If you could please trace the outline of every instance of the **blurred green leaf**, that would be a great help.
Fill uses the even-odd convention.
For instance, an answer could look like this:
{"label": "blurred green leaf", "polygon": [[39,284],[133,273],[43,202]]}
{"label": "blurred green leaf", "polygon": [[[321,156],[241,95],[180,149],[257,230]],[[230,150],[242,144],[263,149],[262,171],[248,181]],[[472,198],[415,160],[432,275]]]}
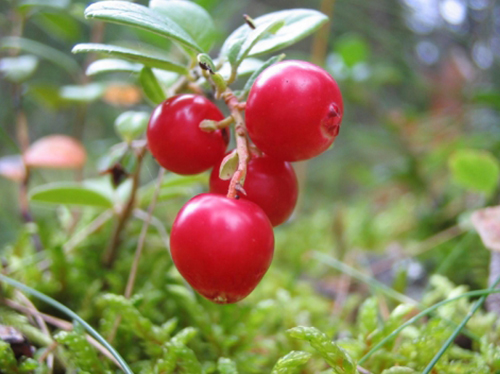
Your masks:
{"label": "blurred green leaf", "polygon": [[82,25],[74,18],[67,14],[59,13],[52,13],[42,12],[44,13],[39,13],[34,17],[33,22],[35,23],[49,35],[64,42],[74,42],[80,40],[82,36]]}
{"label": "blurred green leaf", "polygon": [[376,297],[370,297],[364,301],[359,310],[357,318],[357,327],[359,332],[362,336],[366,336],[375,330],[378,326],[378,302]]}
{"label": "blurred green leaf", "polygon": [[59,95],[62,99],[73,102],[80,102],[85,103],[94,101],[102,97],[105,91],[105,85],[101,83],[92,83],[85,85],[73,85],[63,86],[60,88]]}
{"label": "blurred green leaf", "polygon": [[218,370],[220,374],[238,374],[238,372],[237,367],[235,362],[228,358],[222,357],[221,356],[218,360],[217,365],[217,370]]}
{"label": "blurred green leaf", "polygon": [[88,187],[83,184],[72,182],[56,182],[37,187],[31,190],[29,196],[31,201],[45,203],[58,204],[79,205],[100,207],[109,208],[113,207],[113,202],[104,194],[92,187]]}
{"label": "blurred green leaf", "polygon": [[9,343],[0,340],[0,366],[5,373],[6,374],[17,374],[18,372],[17,365],[17,361],[11,348]]}
{"label": "blurred green leaf", "polygon": [[166,95],[158,81],[155,75],[150,68],[144,67],[141,71],[139,78],[139,81],[144,92],[146,96],[153,104],[157,105],[161,103],[166,99]]}
{"label": "blurred green leaf", "polygon": [[30,77],[35,71],[38,65],[38,57],[31,55],[22,55],[24,56],[12,57],[7,57],[0,59],[0,72],[6,80],[17,83],[21,83]]}
{"label": "blurred green leaf", "polygon": [[142,64],[129,62],[124,60],[110,58],[108,59],[103,59],[97,60],[91,63],[88,67],[86,71],[86,75],[91,76],[110,72],[108,73],[116,72],[135,73],[139,74],[142,69],[143,65]]}
{"label": "blurred green leaf", "polygon": [[203,54],[198,54],[197,59],[199,64],[203,66],[204,69],[205,67],[213,74],[216,70],[215,64],[214,63],[210,56],[208,54],[202,53]]}
{"label": "blurred green leaf", "polygon": [[342,58],[344,62],[348,67],[352,67],[357,64],[366,61],[369,55],[369,47],[366,41],[359,35],[350,33],[343,36],[335,41],[335,50]]}
{"label": "blurred green leaf", "polygon": [[216,29],[213,21],[209,13],[203,8],[194,2],[178,0],[151,0],[149,6],[153,11],[160,13],[161,17],[166,17],[174,22],[184,29],[201,48],[203,51],[209,51],[215,41],[216,33]]}
{"label": "blurred green leaf", "polygon": [[174,40],[198,52],[203,52],[202,48],[194,41],[190,35],[175,22],[168,18],[159,16],[155,11],[144,6],[124,1],[102,1],[90,5],[85,11],[86,18],[92,18],[101,20],[139,28],[155,33]]}
{"label": "blurred green leaf", "polygon": [[314,327],[304,327],[300,326],[287,330],[288,335],[293,338],[308,341],[311,345],[335,371],[336,373],[343,374],[354,374],[357,372],[356,365],[350,356],[341,348],[323,333]]}
{"label": "blurred green leaf", "polygon": [[408,367],[402,366],[396,366],[391,368],[383,370],[382,374],[414,374],[417,372],[413,369]]}
{"label": "blurred green leaf", "polygon": [[292,351],[285,356],[279,359],[272,371],[271,374],[292,374],[298,371],[299,368],[307,363],[312,356],[310,353],[301,351]]}
{"label": "blurred green leaf", "polygon": [[465,149],[457,151],[450,156],[449,163],[453,179],[459,184],[465,188],[470,189],[477,192],[492,193],[498,185],[498,181],[500,174],[500,164],[496,158],[490,153],[486,151],[469,149]]}
{"label": "blurred green leaf", "polygon": [[[271,13],[254,19],[254,23],[256,27],[282,20],[286,23],[274,34],[269,34],[254,45],[248,55],[254,56],[279,50],[295,43],[311,34],[328,21],[328,17],[320,12],[310,9],[292,9]],[[221,56],[228,56],[233,45],[241,43],[248,38],[252,30],[246,23],[237,29],[226,39],[221,50]]]}
{"label": "blurred green leaf", "polygon": [[115,129],[118,135],[127,142],[129,143],[134,140],[141,136],[146,130],[150,116],[151,115],[147,112],[127,111],[118,116],[115,121]]}
{"label": "blurred green leaf", "polygon": [[22,0],[18,2],[18,8],[23,11],[29,10],[33,7],[43,7],[61,9],[67,9],[71,2],[70,0]]}
{"label": "blurred green leaf", "polygon": [[[229,62],[236,68],[240,65],[243,60],[248,56],[253,47],[269,33],[274,34],[281,28],[285,25],[285,21],[282,19],[277,19],[268,23],[264,23],[256,27],[256,29],[252,30],[242,42],[241,45],[235,44],[230,50],[228,57]],[[238,47],[240,48],[233,48]]]}
{"label": "blurred green leaf", "polygon": [[[237,76],[240,77],[246,76],[251,74],[262,66],[263,62],[262,60],[254,58],[245,58],[238,68]],[[221,68],[218,72],[226,81],[230,77],[231,73],[231,66],[229,62],[225,62]]]}
{"label": "blurred green leaf", "polygon": [[472,98],[472,101],[477,104],[488,106],[497,110],[500,110],[500,93],[499,91],[487,90],[483,90],[485,91],[480,91],[475,93]]}
{"label": "blurred green leaf", "polygon": [[105,374],[105,370],[102,362],[98,357],[95,350],[87,340],[84,334],[76,331],[61,331],[56,334],[54,338],[58,343],[66,346],[69,350],[71,354],[70,356],[79,370],[86,371],[97,374]]}
{"label": "blurred green leaf", "polygon": [[62,68],[71,74],[76,73],[80,71],[80,67],[74,59],[62,52],[49,46],[36,41],[19,37],[5,37],[0,40],[0,49],[17,49],[25,51],[47,60]]}
{"label": "blurred green leaf", "polygon": [[121,58],[135,62],[137,62],[149,67],[156,68],[177,72],[183,74],[187,74],[187,69],[183,66],[169,60],[161,56],[155,56],[131,49],[112,45],[89,43],[85,43],[83,44],[78,44],[73,48],[72,53],[99,53]]}

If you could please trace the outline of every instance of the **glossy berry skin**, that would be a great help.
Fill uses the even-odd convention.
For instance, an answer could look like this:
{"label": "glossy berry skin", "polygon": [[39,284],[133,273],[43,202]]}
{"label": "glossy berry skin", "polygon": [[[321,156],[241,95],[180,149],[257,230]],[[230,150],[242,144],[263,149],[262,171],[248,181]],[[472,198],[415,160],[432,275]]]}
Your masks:
{"label": "glossy berry skin", "polygon": [[271,264],[274,248],[274,237],[271,224],[262,209],[248,200],[232,199],[216,194],[206,193],[194,197],[183,207],[177,216],[172,228],[170,242],[173,261],[180,273],[194,289],[207,299],[219,304],[234,303],[246,297],[259,283]]}
{"label": "glossy berry skin", "polygon": [[274,64],[263,71],[258,77],[250,90],[245,113],[247,129],[251,139],[259,149],[269,156],[286,161],[296,161],[310,159],[320,154],[329,148],[338,134],[343,114],[343,103],[340,90],[334,79],[323,69],[313,64],[303,61],[290,60]]}
{"label": "glossy berry skin", "polygon": [[148,125],[147,134],[149,149],[160,165],[166,169],[175,173],[185,175],[197,174],[209,169],[224,155],[228,142],[227,130],[210,132],[202,131],[199,127],[202,120],[208,119],[218,121],[222,120],[224,116],[216,106],[203,96],[188,94],[182,94],[168,99],[159,105],[153,112]]}
{"label": "glossy berry skin", "polygon": [[[257,204],[262,208],[269,218],[273,226],[277,226],[285,222],[292,214],[297,201],[298,193],[298,181],[291,163],[274,159],[266,155],[253,155],[248,164],[247,173],[244,184],[244,189],[247,195],[239,194],[242,199],[247,199]],[[220,163],[213,168],[210,178],[210,192],[226,195],[228,191],[230,180],[223,180],[219,178]]]}

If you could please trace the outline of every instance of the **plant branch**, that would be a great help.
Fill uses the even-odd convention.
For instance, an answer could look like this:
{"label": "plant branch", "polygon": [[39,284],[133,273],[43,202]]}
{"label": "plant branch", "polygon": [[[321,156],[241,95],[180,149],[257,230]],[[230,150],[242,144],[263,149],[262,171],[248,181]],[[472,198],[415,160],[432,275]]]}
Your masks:
{"label": "plant branch", "polygon": [[236,146],[238,157],[238,167],[231,179],[227,196],[229,198],[236,198],[238,190],[242,188],[246,174],[249,157],[247,134],[244,119],[240,109],[241,105],[230,89],[226,89],[222,96],[230,111],[231,115],[235,122],[235,128]]}
{"label": "plant branch", "polygon": [[135,205],[137,191],[140,184],[140,175],[142,163],[146,150],[146,144],[145,146],[140,147],[136,154],[137,158],[137,166],[132,178],[132,186],[130,196],[119,216],[118,220],[115,226],[110,242],[103,256],[103,265],[109,268],[112,267],[117,255],[117,251],[121,241],[121,234],[127,223],[131,215]]}

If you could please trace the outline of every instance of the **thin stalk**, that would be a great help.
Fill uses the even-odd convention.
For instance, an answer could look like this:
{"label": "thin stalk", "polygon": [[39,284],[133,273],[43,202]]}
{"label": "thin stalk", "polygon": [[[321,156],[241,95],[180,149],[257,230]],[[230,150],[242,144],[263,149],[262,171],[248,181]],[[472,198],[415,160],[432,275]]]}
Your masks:
{"label": "thin stalk", "polygon": [[416,315],[400,326],[379,342],[358,361],[359,364],[362,364],[371,356],[388,342],[394,338],[404,329],[410,325],[416,322],[420,319],[430,314],[440,307],[447,304],[460,299],[463,298],[488,295],[493,294],[500,293],[500,289],[486,289],[482,290],[479,290],[468,292],[452,298],[444,300],[429,307]]}
{"label": "thin stalk", "polygon": [[33,296],[43,301],[52,306],[73,320],[75,320],[84,327],[87,332],[91,335],[111,353],[119,363],[125,373],[129,374],[133,374],[132,371],[118,352],[91,326],[74,312],[62,304],[48,296],[36,290],[17,281],[2,274],[0,274],[0,280]]}
{"label": "thin stalk", "polygon": [[[429,374],[439,360],[450,346],[455,340],[458,335],[478,309],[482,306],[486,299],[488,295],[484,295],[479,299],[478,299],[469,312],[466,316],[442,346],[440,350],[436,354],[429,364],[424,370],[421,374]],[[490,293],[495,293],[495,288],[500,282],[500,276],[497,276],[497,278],[493,284],[489,289]]]}
{"label": "thin stalk", "polygon": [[[137,271],[144,246],[148,229],[152,219],[152,215],[161,189],[161,183],[165,172],[164,168],[160,167],[155,189],[153,196],[148,209],[147,216],[144,221],[139,238],[132,265],[126,287],[124,296],[128,299],[132,296],[134,286],[137,275]],[[108,337],[109,342],[113,341],[122,319],[121,313],[118,316]]]}
{"label": "thin stalk", "polygon": [[127,223],[133,211],[136,199],[136,195],[140,184],[140,174],[143,160],[146,150],[146,145],[138,150],[137,157],[137,166],[132,178],[132,186],[130,196],[118,219],[109,244],[103,256],[103,265],[111,268],[116,258],[117,252],[121,239],[121,234]]}
{"label": "thin stalk", "polygon": [[247,134],[244,120],[241,111],[241,105],[230,89],[226,89],[222,96],[228,107],[235,122],[235,127],[236,147],[238,155],[238,167],[231,179],[227,196],[229,198],[236,198],[239,188],[242,187],[246,174],[249,157]]}

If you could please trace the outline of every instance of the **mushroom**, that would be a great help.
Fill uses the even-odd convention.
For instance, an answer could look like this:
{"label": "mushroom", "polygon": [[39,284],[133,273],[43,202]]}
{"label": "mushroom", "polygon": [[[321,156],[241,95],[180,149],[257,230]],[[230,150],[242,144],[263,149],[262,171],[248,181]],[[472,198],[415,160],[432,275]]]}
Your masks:
{"label": "mushroom", "polygon": [[[486,248],[491,251],[490,268],[488,282],[490,288],[500,275],[500,206],[496,206],[475,211],[472,215],[471,218],[472,223]],[[487,308],[490,311],[500,314],[500,294],[490,294],[486,300]],[[500,289],[500,284],[495,287]]]}

